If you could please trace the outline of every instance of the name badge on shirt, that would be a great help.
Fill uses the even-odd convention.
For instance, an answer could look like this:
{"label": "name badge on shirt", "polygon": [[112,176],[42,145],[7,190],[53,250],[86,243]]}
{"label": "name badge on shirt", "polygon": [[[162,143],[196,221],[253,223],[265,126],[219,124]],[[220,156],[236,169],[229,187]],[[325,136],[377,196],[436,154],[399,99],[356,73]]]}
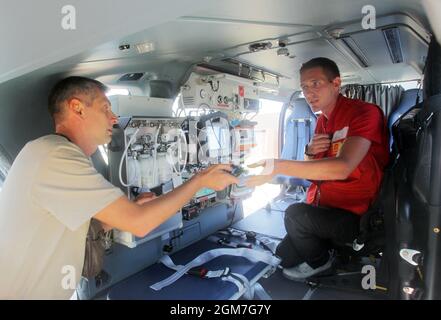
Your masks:
{"label": "name badge on shirt", "polygon": [[349,127],[347,126],[335,132],[334,133],[332,138],[331,151],[331,157],[335,157],[339,155],[342,146],[347,136]]}

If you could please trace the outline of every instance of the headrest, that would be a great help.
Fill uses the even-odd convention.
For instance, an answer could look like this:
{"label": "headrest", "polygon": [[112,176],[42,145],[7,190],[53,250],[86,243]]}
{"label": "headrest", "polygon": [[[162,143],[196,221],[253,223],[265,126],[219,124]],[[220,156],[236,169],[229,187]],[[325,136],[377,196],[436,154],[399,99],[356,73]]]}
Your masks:
{"label": "headrest", "polygon": [[388,121],[388,126],[390,129],[394,122],[410,109],[412,107],[416,105],[417,99],[417,95],[421,96],[419,101],[422,101],[422,92],[418,89],[409,89],[411,90],[406,90],[402,95],[399,104],[395,110],[390,114]]}
{"label": "headrest", "polygon": [[316,117],[314,113],[312,111],[310,107],[304,98],[299,98],[294,101],[293,106],[293,110],[289,118],[290,120],[295,119],[315,119]]}

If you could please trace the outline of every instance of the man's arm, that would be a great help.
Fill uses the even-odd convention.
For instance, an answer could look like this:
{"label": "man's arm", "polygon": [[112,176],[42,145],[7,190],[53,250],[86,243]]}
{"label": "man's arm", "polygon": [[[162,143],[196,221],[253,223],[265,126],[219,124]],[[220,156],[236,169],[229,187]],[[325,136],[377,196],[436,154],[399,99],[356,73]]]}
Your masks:
{"label": "man's arm", "polygon": [[222,190],[230,184],[239,182],[239,180],[225,171],[231,171],[230,165],[215,165],[205,170],[171,192],[141,205],[128,200],[126,196],[121,197],[97,213],[94,218],[111,227],[130,232],[139,237],[143,237],[158,226],[164,222],[186,204],[197,191],[204,187],[208,187],[217,191]]}
{"label": "man's arm", "polygon": [[316,160],[304,161],[289,161],[282,160],[277,162],[275,166],[275,174],[289,175],[293,175],[299,178],[313,180],[345,180],[357,167],[366,155],[371,145],[370,141],[361,137],[349,137],[342,146],[340,153],[337,157]]}
{"label": "man's arm", "polygon": [[[141,205],[156,198],[157,198],[154,192],[145,192],[140,194],[133,200],[136,204]],[[105,233],[113,229],[113,227],[102,222],[101,223]]]}
{"label": "man's arm", "polygon": [[[371,141],[361,137],[348,137],[342,146],[339,156],[332,158],[328,158],[316,160],[303,161],[277,160],[274,161],[274,167],[271,174],[249,177],[246,183],[247,186],[256,186],[270,181],[274,175],[285,175],[297,177],[301,179],[316,180],[345,180],[356,168],[366,155],[371,145]],[[266,162],[266,166],[271,165]]]}

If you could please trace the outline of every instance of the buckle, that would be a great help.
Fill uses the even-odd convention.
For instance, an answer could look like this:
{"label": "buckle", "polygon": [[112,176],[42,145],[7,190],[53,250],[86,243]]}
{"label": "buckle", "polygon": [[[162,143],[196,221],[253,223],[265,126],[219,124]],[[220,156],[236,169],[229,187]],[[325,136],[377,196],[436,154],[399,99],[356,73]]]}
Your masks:
{"label": "buckle", "polygon": [[197,276],[201,278],[204,278],[207,274],[209,270],[205,268],[201,267],[196,267],[187,271],[187,274]]}
{"label": "buckle", "polygon": [[354,251],[359,251],[364,247],[364,243],[359,244],[357,241],[357,240],[356,238],[353,242],[352,246]]}

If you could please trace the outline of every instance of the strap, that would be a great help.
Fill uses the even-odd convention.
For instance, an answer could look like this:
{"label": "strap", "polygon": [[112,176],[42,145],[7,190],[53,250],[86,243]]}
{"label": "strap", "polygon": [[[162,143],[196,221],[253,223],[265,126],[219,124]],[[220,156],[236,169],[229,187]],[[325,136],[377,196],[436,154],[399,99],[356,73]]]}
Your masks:
{"label": "strap", "polygon": [[311,138],[310,134],[311,130],[311,120],[309,119],[305,119],[305,143],[308,144]]}
{"label": "strap", "polygon": [[[227,266],[225,269],[215,270],[216,271],[208,270],[205,272],[199,272],[198,274],[189,272],[190,270],[188,272],[195,275],[198,275],[203,278],[213,278],[222,277],[228,275],[230,272],[230,270]],[[161,264],[162,263],[169,268],[178,271],[184,267],[183,265],[175,265],[171,258],[168,255],[164,255],[160,260]]]}
{"label": "strap", "polygon": [[[150,286],[150,288],[156,291],[160,290],[163,288],[172,284],[179,279],[186,273],[191,269],[195,267],[200,266],[220,256],[227,255],[244,257],[250,261],[255,263],[259,262],[263,262],[269,265],[276,267],[280,264],[281,260],[280,258],[274,256],[268,252],[245,248],[232,249],[228,248],[223,248],[221,249],[216,249],[205,252],[200,255],[193,260],[188,263],[184,266],[180,267],[176,272],[167,278],[161,281]],[[167,256],[163,256],[160,260],[160,262],[166,261],[169,265],[169,258],[171,261],[171,258]]]}
{"label": "strap", "polygon": [[[307,144],[306,139],[305,132],[306,132],[305,128],[306,128],[305,122],[303,121],[298,120],[298,126],[297,130],[298,130],[296,150],[295,159],[303,159],[304,150],[303,146]],[[302,146],[300,149],[299,146]]]}
{"label": "strap", "polygon": [[295,160],[297,155],[298,150],[298,130],[299,124],[297,120],[293,120],[293,128],[292,143],[291,141],[293,148],[291,158],[293,160]]}
{"label": "strap", "polygon": [[281,159],[292,159],[292,142],[290,138],[292,130],[293,125],[292,121],[287,121],[285,126],[284,124],[283,139],[283,144],[281,144],[281,156],[280,154]]}
{"label": "strap", "polygon": [[[224,268],[226,269],[215,271],[209,271],[203,275],[203,278],[220,278],[224,281],[232,282],[238,288],[238,292],[244,291],[243,297],[248,300],[252,300],[255,296],[261,300],[273,300],[270,296],[260,284],[256,282],[253,287],[249,281],[246,277],[240,274],[236,273],[229,273],[230,268]],[[168,267],[177,271],[184,267],[183,265],[175,265],[169,256],[163,256],[167,258],[161,259],[162,263]]]}
{"label": "strap", "polygon": [[[238,292],[242,292],[245,288],[244,284],[239,280],[234,277],[235,276],[230,275],[229,276],[222,278],[222,280],[230,282],[234,284],[238,288]],[[232,300],[232,296],[230,299]]]}
{"label": "strap", "polygon": [[262,286],[261,284],[256,282],[254,286],[254,293],[255,297],[256,297],[260,300],[272,300],[271,296],[268,294]]}
{"label": "strap", "polygon": [[[213,271],[209,270],[203,273],[193,274],[203,278],[220,278],[224,281],[232,282],[237,288],[239,292],[245,291],[247,296],[249,289],[249,284],[248,279],[245,278],[245,282],[240,276],[240,275],[233,273],[230,274],[230,270],[228,267],[222,270]],[[167,255],[168,256],[163,256],[160,260],[164,265],[172,269],[177,271],[183,268],[183,265],[175,265],[171,258]],[[245,285],[248,284],[248,286]]]}
{"label": "strap", "polygon": [[231,281],[231,277],[232,279],[236,278],[242,283],[245,290],[244,294],[243,295],[246,300],[252,300],[254,296],[254,287],[252,286],[251,285],[248,279],[244,276],[240,274],[236,273],[232,273],[230,276],[222,280]]}
{"label": "strap", "polygon": [[313,287],[315,288],[309,288],[309,289],[306,293],[302,299],[303,300],[311,300],[311,298],[313,294],[317,288],[318,287]]}
{"label": "strap", "polygon": [[[203,278],[220,278],[224,281],[232,282],[238,288],[238,292],[244,291],[244,298],[250,300],[256,297],[260,300],[272,300],[271,296],[267,293],[263,287],[257,282],[252,286],[247,278],[241,274],[228,272],[231,269],[227,268],[215,271],[209,271],[203,275]],[[166,266],[172,269],[177,271],[183,268],[183,265],[175,265],[169,256],[164,256],[160,261]]]}

